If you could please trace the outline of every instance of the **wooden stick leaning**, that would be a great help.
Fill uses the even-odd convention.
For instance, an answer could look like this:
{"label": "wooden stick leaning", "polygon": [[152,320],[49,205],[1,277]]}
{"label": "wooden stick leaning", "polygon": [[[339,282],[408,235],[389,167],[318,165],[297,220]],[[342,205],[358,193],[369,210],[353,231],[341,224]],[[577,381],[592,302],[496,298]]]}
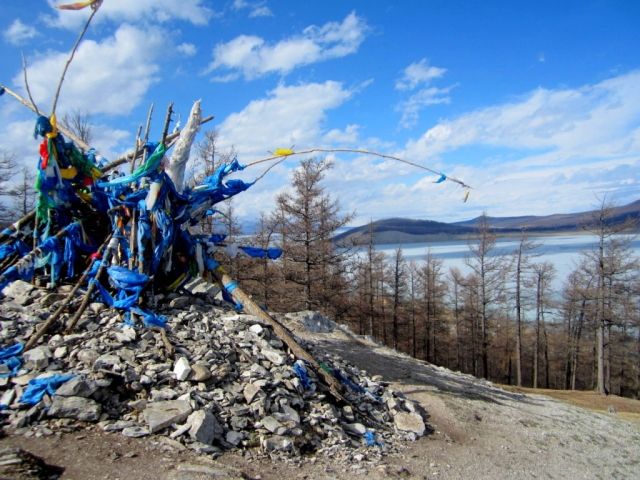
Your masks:
{"label": "wooden stick leaning", "polygon": [[[88,287],[82,303],[79,308],[69,322],[64,332],[66,334],[71,334],[77,322],[88,306],[90,302],[92,293],[95,289],[95,283],[91,282]],[[111,254],[113,250],[117,249],[119,243],[116,237],[111,237],[108,243],[100,266],[94,279],[98,282],[106,265],[110,260]]]}
{"label": "wooden stick leaning", "polygon": [[[36,343],[48,330],[63,312],[67,307],[79,289],[84,283],[96,260],[98,260],[97,257],[93,257],[90,264],[76,284],[67,296],[63,301],[59,308],[55,311],[29,340],[25,346],[25,351],[31,349]],[[113,233],[111,233],[97,251],[99,255],[112,238]]]}
{"label": "wooden stick leaning", "polygon": [[230,294],[234,299],[242,305],[244,310],[272,326],[276,335],[294,354],[297,357],[308,362],[316,373],[329,387],[330,392],[336,400],[349,403],[342,395],[342,386],[335,378],[325,371],[315,359],[305,350],[301,347],[279,322],[265,312],[226,274],[217,269],[211,271],[213,276]]}

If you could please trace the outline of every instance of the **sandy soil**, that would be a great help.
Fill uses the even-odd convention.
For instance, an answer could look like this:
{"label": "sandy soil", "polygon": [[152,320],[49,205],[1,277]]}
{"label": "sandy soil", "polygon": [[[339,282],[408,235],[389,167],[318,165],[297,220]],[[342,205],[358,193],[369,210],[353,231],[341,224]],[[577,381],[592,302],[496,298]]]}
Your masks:
{"label": "sandy soil", "polygon": [[[566,479],[640,479],[640,423],[622,418],[622,414],[598,413],[545,396],[506,391],[489,383],[427,364],[339,331],[329,334],[312,334],[298,330],[296,334],[311,340],[324,350],[341,356],[372,375],[382,375],[394,388],[419,403],[427,413],[432,432],[415,442],[406,443],[400,453],[385,457],[379,462],[364,458],[345,463],[321,457],[307,458],[301,462],[273,462],[255,452],[226,453],[215,460],[194,454],[159,436],[131,440],[117,433],[104,433],[96,427],[67,434],[39,437],[10,436],[0,440],[0,448],[19,446],[66,470],[60,478],[66,480],[122,479],[195,480],[209,478],[295,479],[350,479],[354,477],[383,478],[389,477],[459,479],[510,479],[541,478]],[[640,410],[640,402],[624,400],[624,404]]]}

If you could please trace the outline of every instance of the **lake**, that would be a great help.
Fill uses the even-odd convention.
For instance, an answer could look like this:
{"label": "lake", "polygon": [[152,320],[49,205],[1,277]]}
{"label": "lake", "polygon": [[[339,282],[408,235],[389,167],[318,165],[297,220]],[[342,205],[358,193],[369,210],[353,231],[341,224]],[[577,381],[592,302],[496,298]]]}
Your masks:
{"label": "lake", "polygon": [[[559,288],[575,267],[581,256],[581,252],[594,248],[597,244],[597,237],[593,235],[561,235],[555,236],[530,237],[532,241],[543,244],[530,253],[541,255],[532,260],[536,262],[550,261],[555,265],[557,273],[554,286]],[[404,259],[407,261],[414,260],[418,261],[423,259],[430,247],[434,256],[444,261],[443,268],[444,274],[452,267],[457,267],[465,274],[469,273],[470,269],[464,262],[465,256],[470,256],[470,251],[466,240],[453,241],[433,242],[426,243],[377,245],[375,250],[383,252],[391,258],[398,247],[402,247]],[[496,243],[495,255],[508,255],[518,248],[520,238],[499,238]],[[636,256],[640,255],[640,238],[634,236],[631,243],[632,253]]]}

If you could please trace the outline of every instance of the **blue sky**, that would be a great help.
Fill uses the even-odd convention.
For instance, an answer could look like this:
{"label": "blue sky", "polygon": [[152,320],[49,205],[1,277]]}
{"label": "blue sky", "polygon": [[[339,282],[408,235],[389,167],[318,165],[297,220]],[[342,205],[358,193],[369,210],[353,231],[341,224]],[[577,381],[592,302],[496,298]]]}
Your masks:
{"label": "blue sky", "polygon": [[[345,211],[357,211],[356,225],[372,219],[395,217],[454,221],[470,219],[485,211],[492,216],[540,215],[588,210],[605,193],[622,204],[639,199],[640,157],[640,1],[393,1],[321,2],[228,0],[104,0],[67,74],[56,113],[79,109],[94,115],[94,145],[107,159],[114,159],[132,147],[137,126],[145,122],[150,102],[156,103],[152,134],[159,138],[167,105],[173,101],[184,123],[194,101],[202,99],[203,114],[216,116],[204,129],[217,128],[223,150],[235,146],[241,164],[267,157],[275,148],[355,148],[397,156],[458,178],[475,187],[464,204],[464,189],[452,182],[432,183],[439,177],[405,164],[363,155],[329,154],[336,166],[326,175],[326,191],[339,198]],[[24,96],[21,50],[26,57],[30,86],[38,107],[49,112],[59,76],[89,11],[62,11],[52,8],[62,0],[3,0],[0,6],[0,32],[4,59],[0,64],[0,82]],[[6,94],[0,100],[0,148],[35,168],[38,144],[32,137],[34,115]],[[236,213],[246,222],[273,207],[275,195],[286,187],[299,158],[291,156],[235,201]],[[239,177],[249,181],[264,172],[265,164],[245,170]]]}

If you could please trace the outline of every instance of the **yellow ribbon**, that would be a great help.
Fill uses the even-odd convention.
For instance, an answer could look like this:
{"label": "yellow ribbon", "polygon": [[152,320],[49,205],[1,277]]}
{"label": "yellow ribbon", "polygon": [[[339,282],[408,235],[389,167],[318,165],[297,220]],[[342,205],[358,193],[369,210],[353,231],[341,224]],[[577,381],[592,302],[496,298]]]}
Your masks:
{"label": "yellow ribbon", "polygon": [[277,148],[274,153],[275,156],[287,156],[291,155],[295,153],[293,150],[289,149],[283,149]]}
{"label": "yellow ribbon", "polygon": [[46,134],[46,138],[52,139],[58,136],[57,126],[57,122],[55,114],[52,114],[50,118],[50,123],[52,128],[51,132]]}

